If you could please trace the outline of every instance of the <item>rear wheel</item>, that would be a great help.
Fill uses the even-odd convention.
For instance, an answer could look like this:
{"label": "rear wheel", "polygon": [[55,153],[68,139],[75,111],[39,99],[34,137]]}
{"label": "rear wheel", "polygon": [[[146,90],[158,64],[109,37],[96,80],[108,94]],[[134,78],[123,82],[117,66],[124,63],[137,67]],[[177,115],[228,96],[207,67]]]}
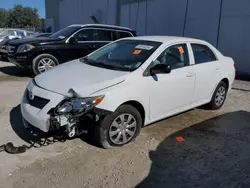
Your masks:
{"label": "rear wheel", "polygon": [[33,71],[35,75],[37,75],[47,71],[48,70],[52,69],[53,68],[59,64],[58,60],[53,55],[47,54],[40,54],[42,55],[38,55],[33,61]]}
{"label": "rear wheel", "polygon": [[214,92],[211,102],[209,104],[209,108],[212,110],[216,110],[220,109],[223,105],[226,99],[228,88],[226,83],[222,81],[221,81],[218,85]]}
{"label": "rear wheel", "polygon": [[139,135],[142,124],[142,119],[140,114],[137,109],[132,106],[128,105],[122,105],[113,113],[107,116],[103,119],[100,121],[99,125],[96,126],[96,138],[100,145],[104,148],[120,147],[129,143],[132,141]]}

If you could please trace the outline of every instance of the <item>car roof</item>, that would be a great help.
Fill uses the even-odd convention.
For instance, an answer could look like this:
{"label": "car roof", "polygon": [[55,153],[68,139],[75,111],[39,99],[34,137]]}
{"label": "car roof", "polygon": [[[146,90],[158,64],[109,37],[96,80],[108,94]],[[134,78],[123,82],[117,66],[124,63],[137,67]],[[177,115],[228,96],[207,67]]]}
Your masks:
{"label": "car roof", "polygon": [[123,40],[129,39],[134,40],[139,40],[152,41],[164,43],[182,42],[193,42],[202,43],[207,42],[199,39],[190,38],[186,37],[174,36],[138,36],[136,37],[132,37],[120,39]]}
{"label": "car roof", "polygon": [[16,31],[29,32],[23,29],[19,29],[11,28],[7,28],[3,30],[5,31],[9,31],[7,30],[12,31]]}
{"label": "car roof", "polygon": [[95,27],[110,28],[117,29],[126,30],[133,31],[131,28],[119,26],[112,25],[100,24],[73,24],[67,27]]}

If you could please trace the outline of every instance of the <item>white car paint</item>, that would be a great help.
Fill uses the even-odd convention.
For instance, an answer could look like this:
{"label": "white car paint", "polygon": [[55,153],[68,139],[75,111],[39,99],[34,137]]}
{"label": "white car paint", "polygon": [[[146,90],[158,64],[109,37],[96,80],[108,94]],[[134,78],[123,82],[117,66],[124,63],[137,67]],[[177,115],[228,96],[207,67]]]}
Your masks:
{"label": "white car paint", "polygon": [[[49,116],[47,113],[50,109],[55,107],[66,95],[71,88],[81,97],[85,97],[105,95],[104,100],[96,107],[113,112],[122,104],[129,101],[135,101],[139,103],[143,106],[145,113],[145,117],[144,124],[146,125],[162,119],[193,108],[208,103],[211,99],[214,91],[219,82],[224,79],[228,80],[230,90],[235,78],[235,71],[233,59],[223,56],[218,50],[208,43],[204,41],[195,39],[178,37],[156,36],[146,36],[122,39],[119,40],[146,40],[162,42],[162,44],[139,68],[132,72],[127,72],[117,71],[100,68],[85,64],[77,60],[64,64],[58,66],[50,70],[35,77],[36,86],[31,80],[27,88],[32,91],[34,95],[45,98],[50,99],[50,102],[42,109],[37,109],[28,104],[25,94],[21,106],[22,115],[28,122],[45,132],[48,132],[48,123]],[[189,54],[190,66],[172,70],[170,74],[160,74],[156,76],[144,76],[144,73],[149,65],[167,48],[175,44],[187,43]],[[195,65],[192,49],[190,43],[202,44],[207,46],[216,54],[218,61]]]}
{"label": "white car paint", "polygon": [[[53,68],[53,71],[45,72],[48,74],[41,74],[41,76],[35,77],[35,81],[42,87],[48,89],[46,90],[55,91],[63,95],[67,95],[69,89],[74,89],[81,96],[88,96],[94,92],[98,91],[100,88],[104,88],[116,84],[125,80],[124,74],[125,75],[129,74],[127,72],[115,71],[101,68],[88,65],[83,63],[78,60],[74,60],[73,62],[63,64],[59,67],[61,74],[55,77],[54,76],[55,71],[57,71],[58,67]],[[50,80],[49,77],[53,77],[53,81]],[[86,87],[81,87],[84,85]]]}

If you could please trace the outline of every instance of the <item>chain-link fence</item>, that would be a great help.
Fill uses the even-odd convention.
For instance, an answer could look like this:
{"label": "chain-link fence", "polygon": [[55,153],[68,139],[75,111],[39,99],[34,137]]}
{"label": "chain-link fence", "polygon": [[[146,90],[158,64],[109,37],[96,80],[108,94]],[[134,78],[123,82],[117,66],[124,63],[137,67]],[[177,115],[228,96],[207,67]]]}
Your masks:
{"label": "chain-link fence", "polygon": [[23,28],[0,28],[1,29],[16,29],[28,31],[33,32],[37,32],[42,33],[40,32],[45,32],[45,30],[43,29],[31,27],[25,27]]}

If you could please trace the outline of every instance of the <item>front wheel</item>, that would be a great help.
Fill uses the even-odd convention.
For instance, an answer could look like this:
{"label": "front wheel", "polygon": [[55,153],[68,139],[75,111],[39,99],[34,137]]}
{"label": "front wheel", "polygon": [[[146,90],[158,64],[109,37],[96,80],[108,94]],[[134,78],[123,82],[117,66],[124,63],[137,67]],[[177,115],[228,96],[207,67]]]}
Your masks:
{"label": "front wheel", "polygon": [[37,75],[47,71],[48,70],[53,68],[59,64],[58,60],[57,59],[57,58],[52,55],[48,54],[40,54],[42,55],[38,55],[33,61],[33,71],[35,75]]}
{"label": "front wheel", "polygon": [[129,143],[132,141],[139,135],[142,124],[142,119],[140,114],[137,109],[130,105],[122,105],[113,113],[107,116],[103,119],[100,121],[99,125],[96,126],[96,138],[99,143],[103,148],[107,148],[120,147]]}

